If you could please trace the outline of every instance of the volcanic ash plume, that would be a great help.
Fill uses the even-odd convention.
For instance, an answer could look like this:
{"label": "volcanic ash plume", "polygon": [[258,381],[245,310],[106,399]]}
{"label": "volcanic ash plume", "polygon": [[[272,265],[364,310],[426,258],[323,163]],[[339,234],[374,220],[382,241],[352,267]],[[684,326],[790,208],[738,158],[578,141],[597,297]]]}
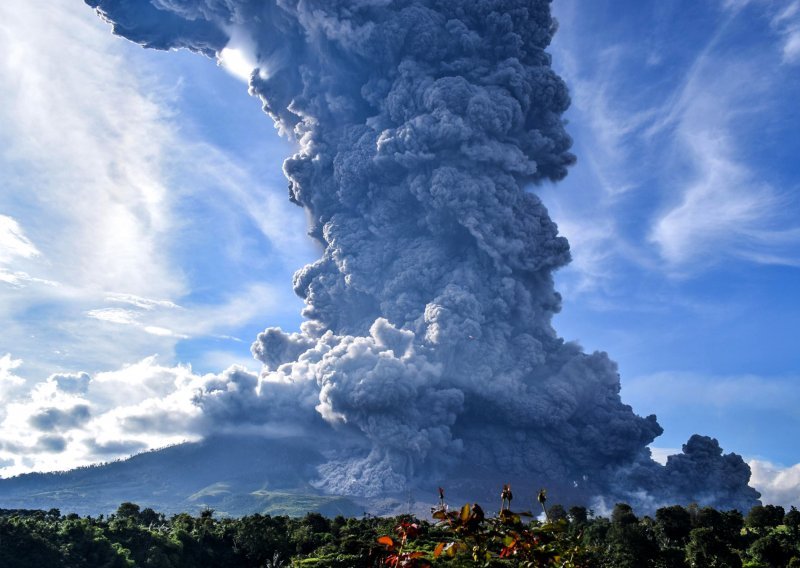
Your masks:
{"label": "volcanic ash plume", "polygon": [[550,321],[561,305],[551,274],[569,261],[569,247],[530,186],[563,178],[574,159],[561,116],[570,103],[566,87],[552,69],[546,49],[556,28],[545,0],[87,0],[123,37],[155,49],[185,48],[218,58],[234,36],[258,65],[249,85],[281,132],[297,141],[299,150],[284,163],[290,199],[310,212],[310,235],[324,246],[323,257],[295,273],[294,290],[306,301],[300,334],[269,327],[255,342],[252,353],[265,365],[249,400],[224,401],[235,389],[209,391],[197,401],[211,416],[226,412],[251,413],[250,422],[281,422],[313,434],[325,445],[329,461],[320,468],[319,486],[329,492],[371,496],[433,486],[443,479],[476,481],[464,490],[517,478],[529,485],[569,488],[579,499],[601,494],[625,499],[646,493],[651,500],[696,500],[742,507],[754,503],[758,493],[746,486],[750,471],[737,455],[722,456],[715,441],[697,437],[664,468],[651,460],[647,445],[663,431],[654,416],[640,417],[620,401],[617,368],[604,353],[586,354],[557,336]]}

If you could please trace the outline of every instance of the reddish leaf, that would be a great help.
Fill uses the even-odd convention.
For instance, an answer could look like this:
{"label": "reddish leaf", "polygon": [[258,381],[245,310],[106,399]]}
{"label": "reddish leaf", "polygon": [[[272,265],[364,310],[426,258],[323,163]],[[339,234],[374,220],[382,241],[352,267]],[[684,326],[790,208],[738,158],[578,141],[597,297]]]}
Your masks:
{"label": "reddish leaf", "polygon": [[435,548],[433,554],[434,558],[438,558],[442,553],[443,550],[445,546],[445,542],[440,542]]}
{"label": "reddish leaf", "polygon": [[395,546],[394,542],[392,538],[388,536],[382,536],[377,539],[378,543],[386,546],[391,549]]}
{"label": "reddish leaf", "polygon": [[419,531],[419,525],[413,523],[403,522],[398,528],[398,532],[400,532],[405,536],[410,539],[414,539],[418,535]]}

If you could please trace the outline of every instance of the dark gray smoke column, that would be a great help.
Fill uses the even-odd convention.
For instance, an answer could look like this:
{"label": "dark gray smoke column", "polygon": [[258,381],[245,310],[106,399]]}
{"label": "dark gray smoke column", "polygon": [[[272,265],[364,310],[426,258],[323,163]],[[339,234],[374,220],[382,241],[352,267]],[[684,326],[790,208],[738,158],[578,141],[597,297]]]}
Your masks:
{"label": "dark gray smoke column", "polygon": [[[331,492],[371,495],[436,484],[444,477],[491,487],[510,479],[524,480],[527,486],[573,487],[576,496],[607,495],[629,498],[645,489],[653,500],[718,499],[717,480],[704,478],[700,487],[671,491],[669,470],[651,461],[646,446],[663,431],[653,415],[642,419],[620,401],[617,368],[604,353],[585,354],[556,335],[550,321],[561,305],[551,274],[569,261],[569,247],[530,188],[541,181],[562,179],[574,158],[561,116],[569,104],[568,89],[552,69],[546,49],[556,28],[544,0],[89,0],[114,26],[114,32],[153,49],[185,47],[211,56],[223,49],[232,35],[253,40],[261,68],[252,75],[251,87],[282,132],[298,140],[300,151],[285,162],[290,198],[310,212],[312,236],[326,248],[320,260],[297,271],[293,285],[306,304],[303,332],[290,335],[272,327],[259,335],[252,352],[266,365],[258,391],[262,412],[301,416],[312,429],[337,428],[329,462],[320,471],[320,486]],[[757,497],[740,472],[722,504],[745,506]],[[686,471],[724,459],[711,450],[680,462]]]}

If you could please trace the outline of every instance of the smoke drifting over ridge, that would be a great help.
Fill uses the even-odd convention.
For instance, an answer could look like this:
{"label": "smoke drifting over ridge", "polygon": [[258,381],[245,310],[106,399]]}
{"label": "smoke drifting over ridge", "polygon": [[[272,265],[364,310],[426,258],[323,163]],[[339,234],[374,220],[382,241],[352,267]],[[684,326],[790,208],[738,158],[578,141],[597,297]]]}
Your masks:
{"label": "smoke drifting over ridge", "polygon": [[310,212],[310,235],[324,246],[323,257],[295,273],[294,288],[307,304],[300,334],[269,327],[253,344],[253,353],[265,366],[260,377],[232,370],[207,383],[195,401],[211,423],[277,425],[316,436],[330,460],[320,468],[319,486],[328,492],[372,496],[434,485],[442,479],[466,479],[464,491],[511,479],[570,491],[583,500],[599,495],[651,505],[692,500],[717,506],[749,508],[759,495],[747,486],[749,467],[735,454],[724,455],[714,439],[696,436],[663,467],[652,460],[647,445],[663,432],[654,416],[639,417],[620,400],[617,367],[604,353],[587,354],[557,336],[550,321],[561,305],[551,274],[569,261],[569,247],[538,198],[525,189],[542,181],[563,179],[574,158],[561,116],[570,103],[567,88],[551,68],[546,49],[556,28],[546,0],[85,0],[113,24],[115,33],[153,49],[187,48],[211,57],[220,54],[234,34],[252,43],[259,66],[249,83],[282,133],[297,140],[300,150],[284,163],[290,199]]}

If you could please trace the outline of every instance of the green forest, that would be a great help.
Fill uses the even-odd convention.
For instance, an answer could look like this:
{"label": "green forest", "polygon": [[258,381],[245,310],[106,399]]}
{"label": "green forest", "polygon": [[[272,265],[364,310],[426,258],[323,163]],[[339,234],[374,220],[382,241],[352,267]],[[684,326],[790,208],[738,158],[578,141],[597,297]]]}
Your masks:
{"label": "green forest", "polygon": [[58,510],[0,510],[0,566],[5,568],[78,567],[157,567],[350,568],[383,566],[413,568],[436,566],[449,567],[559,566],[564,567],[800,567],[800,511],[771,505],[754,507],[748,514],[695,506],[659,508],[653,516],[637,516],[628,504],[617,504],[606,518],[584,508],[548,505],[542,491],[537,511],[512,512],[510,489],[504,490],[499,513],[487,514],[475,503],[451,509],[441,500],[428,521],[406,516],[397,517],[327,518],[315,512],[301,517],[250,515],[239,518],[216,518],[212,509],[195,516],[183,513],[169,517],[132,503],[122,503],[113,515],[93,517],[62,513]]}

